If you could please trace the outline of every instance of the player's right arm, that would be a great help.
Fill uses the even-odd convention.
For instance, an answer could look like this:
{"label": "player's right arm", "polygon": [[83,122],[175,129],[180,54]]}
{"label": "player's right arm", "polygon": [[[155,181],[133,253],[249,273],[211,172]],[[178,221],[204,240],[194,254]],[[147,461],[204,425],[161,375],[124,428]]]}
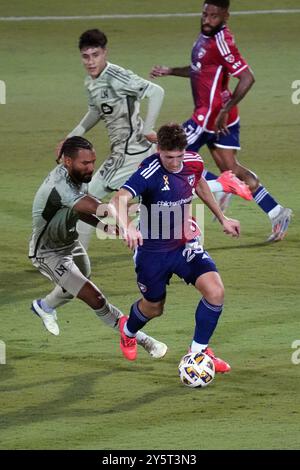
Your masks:
{"label": "player's right arm", "polygon": [[96,107],[90,105],[86,114],[80,122],[67,136],[67,138],[75,136],[82,136],[91,129],[98,123],[101,118],[101,114]]}
{"label": "player's right arm", "polygon": [[109,213],[113,215],[116,220],[120,230],[122,236],[125,242],[130,249],[135,250],[139,246],[143,245],[143,239],[142,235],[140,231],[136,229],[135,225],[129,217],[128,212],[129,204],[133,197],[130,191],[126,190],[125,188],[121,188],[114,196],[111,200],[109,204]]}
{"label": "player's right arm", "polygon": [[94,197],[90,195],[85,195],[74,204],[73,209],[77,212],[79,219],[92,226],[102,230],[107,233],[114,234],[118,233],[119,230],[117,225],[104,224],[101,220],[101,217],[106,217],[111,215],[109,212],[109,208],[107,204],[103,203]]}
{"label": "player's right arm", "polygon": [[85,82],[85,85],[88,97],[88,111],[81,120],[65,138],[65,139],[59,142],[56,148],[56,158],[57,156],[56,162],[59,163],[61,162],[61,149],[64,142],[67,138],[75,136],[79,136],[81,137],[87,132],[95,126],[100,120],[102,116],[97,106],[96,106],[88,87],[89,83],[88,78]]}
{"label": "player's right arm", "polygon": [[150,73],[150,78],[157,78],[167,76],[176,76],[188,78],[190,77],[190,66],[178,67],[170,67],[158,65],[155,65],[152,69]]}

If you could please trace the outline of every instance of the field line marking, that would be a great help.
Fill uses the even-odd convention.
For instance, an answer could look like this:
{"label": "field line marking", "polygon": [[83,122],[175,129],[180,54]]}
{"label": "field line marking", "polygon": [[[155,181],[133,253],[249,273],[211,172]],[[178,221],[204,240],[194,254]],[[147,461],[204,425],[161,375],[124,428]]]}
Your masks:
{"label": "field line marking", "polygon": [[[0,17],[0,21],[6,22],[27,21],[58,21],[89,20],[124,19],[162,18],[183,17],[196,17],[200,15],[198,11],[197,13],[169,13],[147,14],[116,14],[80,16],[16,16]],[[278,9],[274,10],[255,10],[235,11],[231,12],[231,16],[253,15],[274,14],[287,14],[300,13],[300,9]]]}

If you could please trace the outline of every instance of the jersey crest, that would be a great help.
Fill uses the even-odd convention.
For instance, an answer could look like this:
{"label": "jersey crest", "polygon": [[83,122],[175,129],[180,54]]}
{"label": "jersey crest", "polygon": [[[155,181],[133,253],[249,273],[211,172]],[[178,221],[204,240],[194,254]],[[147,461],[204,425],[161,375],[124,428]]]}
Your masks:
{"label": "jersey crest", "polygon": [[188,181],[191,187],[194,187],[195,181],[195,174],[192,174],[188,176]]}

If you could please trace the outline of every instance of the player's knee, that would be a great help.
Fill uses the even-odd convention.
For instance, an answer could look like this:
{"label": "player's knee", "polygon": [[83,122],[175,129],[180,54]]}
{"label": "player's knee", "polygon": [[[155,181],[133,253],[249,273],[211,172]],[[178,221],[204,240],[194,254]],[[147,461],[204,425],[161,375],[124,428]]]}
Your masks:
{"label": "player's knee", "polygon": [[157,317],[162,315],[164,310],[164,305],[160,303],[158,303],[152,306],[152,310],[153,316]]}
{"label": "player's knee", "polygon": [[141,310],[147,312],[147,315],[151,318],[157,317],[162,315],[164,310],[164,305],[165,301],[163,300],[164,301],[154,302],[145,302],[144,300],[144,304],[143,306],[144,310]]}
{"label": "player's knee", "polygon": [[213,305],[222,305],[224,302],[224,287],[222,284],[218,283],[216,284],[211,286],[211,287],[206,294],[205,297],[208,302]]}
{"label": "player's knee", "polygon": [[164,310],[164,306],[160,306],[157,311],[157,316],[161,316],[163,314]]}

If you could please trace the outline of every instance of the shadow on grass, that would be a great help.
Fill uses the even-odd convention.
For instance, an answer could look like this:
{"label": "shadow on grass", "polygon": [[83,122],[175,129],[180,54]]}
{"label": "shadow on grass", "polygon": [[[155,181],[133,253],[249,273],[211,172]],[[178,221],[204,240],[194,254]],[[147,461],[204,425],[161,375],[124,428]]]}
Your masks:
{"label": "shadow on grass", "polygon": [[[114,406],[87,410],[86,408],[68,409],[71,406],[82,401],[86,404],[90,395],[93,399],[94,394],[93,389],[96,382],[109,376],[120,372],[139,373],[138,370],[133,371],[125,367],[114,367],[115,370],[90,372],[76,376],[65,377],[60,379],[48,380],[44,382],[36,382],[17,388],[12,386],[12,390],[48,385],[55,383],[60,384],[66,381],[69,383],[56,399],[44,402],[38,405],[29,406],[21,410],[0,414],[0,429],[4,430],[14,426],[26,425],[46,421],[61,419],[61,417],[67,418],[80,417],[85,418],[125,412],[134,410],[146,404],[153,403],[161,398],[171,397],[186,393],[185,391],[173,386],[173,384],[166,387],[162,387],[156,391],[146,392],[141,392],[140,395],[126,401],[123,397],[112,405]],[[10,387],[1,387],[1,392],[10,391]],[[48,394],[45,393],[45,399]]]}

